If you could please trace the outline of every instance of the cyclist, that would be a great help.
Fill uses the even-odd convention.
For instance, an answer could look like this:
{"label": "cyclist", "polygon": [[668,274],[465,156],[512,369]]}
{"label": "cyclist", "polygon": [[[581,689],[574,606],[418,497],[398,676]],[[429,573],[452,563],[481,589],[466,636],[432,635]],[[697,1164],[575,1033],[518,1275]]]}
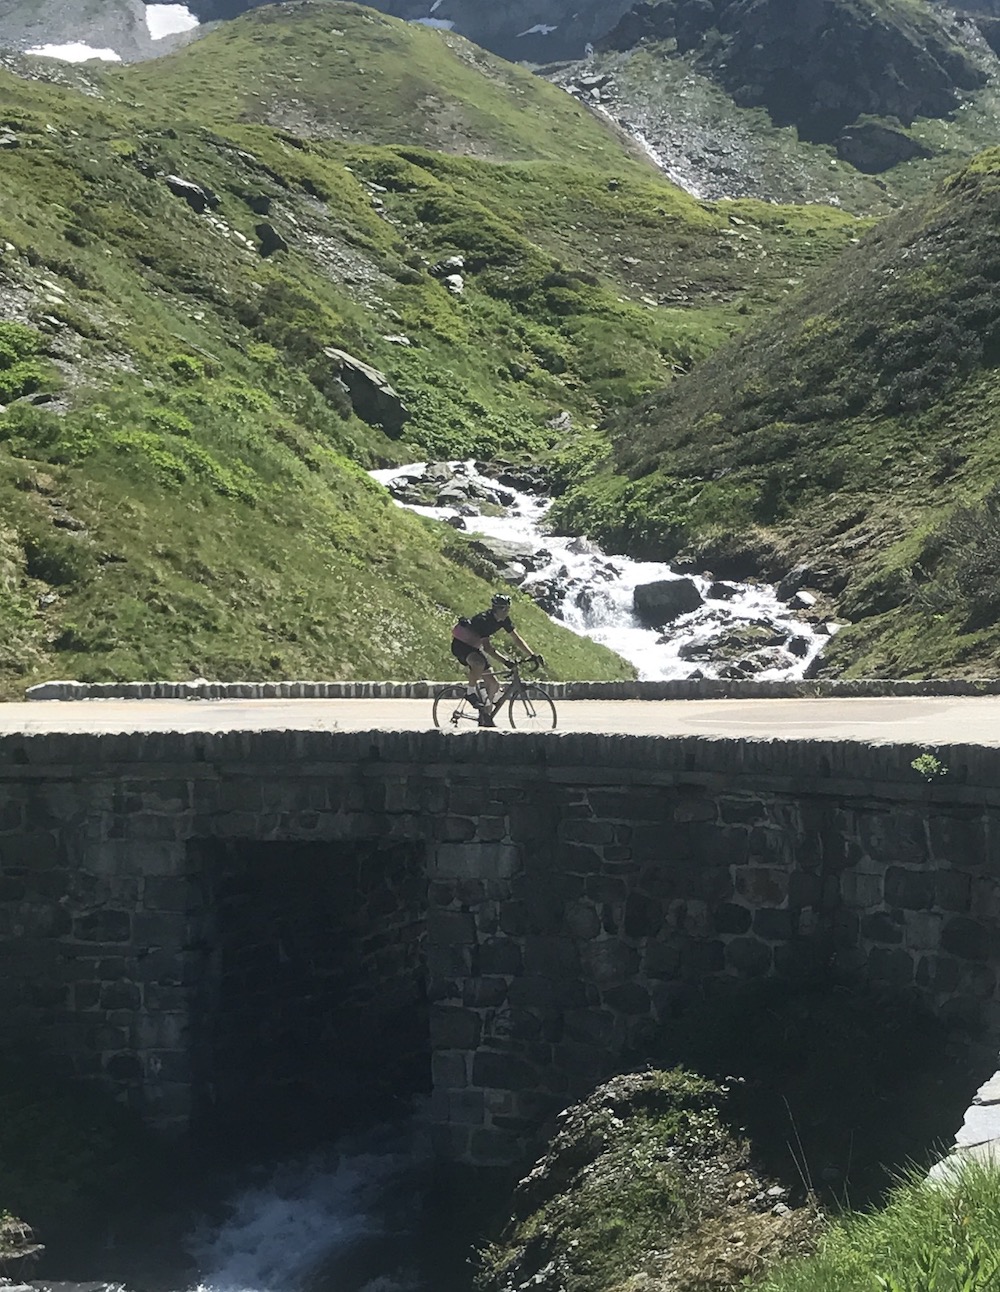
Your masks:
{"label": "cyclist", "polygon": [[[492,596],[490,609],[468,618],[461,618],[452,630],[452,654],[469,672],[469,700],[479,711],[479,727],[494,727],[492,703],[499,689],[499,685],[493,673],[488,670],[487,655],[505,665],[510,662],[495,650],[489,639],[497,632],[505,631],[518,649],[533,662],[540,664],[544,663],[542,656],[534,653],[516,631],[510,617],[511,598],[502,592]],[[480,681],[484,683],[488,698],[485,702],[479,697],[478,688]]]}

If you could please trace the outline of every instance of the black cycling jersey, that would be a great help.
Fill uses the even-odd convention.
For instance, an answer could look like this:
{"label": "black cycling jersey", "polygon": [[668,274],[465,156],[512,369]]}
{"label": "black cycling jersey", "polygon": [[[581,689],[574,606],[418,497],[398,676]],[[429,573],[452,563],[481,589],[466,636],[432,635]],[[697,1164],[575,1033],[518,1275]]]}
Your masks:
{"label": "black cycling jersey", "polygon": [[504,619],[498,619],[492,609],[470,617],[469,624],[472,631],[481,637],[489,637],[501,630],[511,633],[515,630],[509,615]]}

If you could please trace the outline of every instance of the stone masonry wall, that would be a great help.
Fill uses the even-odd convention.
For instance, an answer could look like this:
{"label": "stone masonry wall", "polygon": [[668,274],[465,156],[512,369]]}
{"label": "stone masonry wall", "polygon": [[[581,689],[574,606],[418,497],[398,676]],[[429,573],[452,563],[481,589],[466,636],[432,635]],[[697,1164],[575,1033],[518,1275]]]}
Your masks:
{"label": "stone masonry wall", "polygon": [[[875,987],[912,993],[994,1038],[1000,1033],[1000,750],[960,746],[933,751],[948,774],[929,785],[909,765],[924,750],[911,746],[580,735],[244,732],[221,735],[21,736],[0,739],[0,1042],[41,1041],[81,1076],[100,1077],[161,1125],[182,1128],[200,1105],[225,1035],[205,1001],[217,989],[228,993],[227,1018],[252,1015],[237,983],[210,970],[221,945],[256,954],[252,926],[225,909],[254,890],[246,873],[227,898],[219,887],[219,857],[273,856],[289,869],[308,858],[296,882],[305,940],[315,946],[320,926],[309,904],[322,868],[362,853],[386,881],[348,886],[350,892],[391,893],[385,927],[354,963],[358,991],[395,1001],[403,1016],[420,1017],[419,993],[392,995],[426,958],[434,1113],[440,1150],[456,1160],[498,1163],[522,1158],[546,1117],[612,1070],[619,1055],[641,1047],[705,977],[735,980],[823,964]],[[421,952],[378,958],[404,927]],[[319,991],[318,1035],[337,995]],[[328,961],[312,981],[340,971]],[[281,917],[296,924],[294,899]]]}

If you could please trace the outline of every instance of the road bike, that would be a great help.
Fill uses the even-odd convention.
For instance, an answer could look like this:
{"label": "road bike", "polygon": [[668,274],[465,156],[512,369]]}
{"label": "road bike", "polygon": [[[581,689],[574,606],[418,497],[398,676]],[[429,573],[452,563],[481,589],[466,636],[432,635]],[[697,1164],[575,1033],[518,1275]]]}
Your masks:
{"label": "road bike", "polygon": [[[506,661],[502,672],[493,674],[502,685],[491,707],[494,717],[505,708],[510,727],[516,730],[553,730],[557,724],[557,715],[554,702],[545,690],[536,683],[525,681],[521,676],[521,669],[524,665],[516,661]],[[433,705],[433,719],[435,727],[446,732],[456,732],[472,726],[477,726],[481,710],[473,702],[466,684],[456,684],[443,688],[435,697]]]}

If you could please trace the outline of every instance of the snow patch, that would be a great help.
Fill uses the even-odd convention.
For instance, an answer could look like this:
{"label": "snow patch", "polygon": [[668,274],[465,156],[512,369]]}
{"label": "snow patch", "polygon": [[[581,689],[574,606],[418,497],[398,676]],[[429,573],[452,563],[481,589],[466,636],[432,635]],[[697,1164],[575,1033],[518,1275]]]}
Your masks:
{"label": "snow patch", "polygon": [[147,4],[145,10],[147,26],[152,40],[158,40],[170,35],[182,33],[196,28],[199,24],[197,17],[183,4]]}
{"label": "snow patch", "polygon": [[432,14],[435,13],[440,6],[443,0],[434,0],[434,3],[432,4],[429,12]]}
{"label": "snow patch", "polygon": [[454,22],[450,20],[436,19],[429,17],[426,17],[413,20],[417,25],[423,25],[432,29],[453,30],[455,26]]}
{"label": "snow patch", "polygon": [[551,26],[543,24],[537,24],[524,31],[518,33],[518,38],[534,34],[547,35],[557,30],[557,26]]}
{"label": "snow patch", "polygon": [[81,42],[72,42],[65,44],[48,44],[31,48],[26,51],[26,55],[52,58],[75,63],[94,59],[113,62],[122,62],[120,55],[110,48],[96,48]]}

